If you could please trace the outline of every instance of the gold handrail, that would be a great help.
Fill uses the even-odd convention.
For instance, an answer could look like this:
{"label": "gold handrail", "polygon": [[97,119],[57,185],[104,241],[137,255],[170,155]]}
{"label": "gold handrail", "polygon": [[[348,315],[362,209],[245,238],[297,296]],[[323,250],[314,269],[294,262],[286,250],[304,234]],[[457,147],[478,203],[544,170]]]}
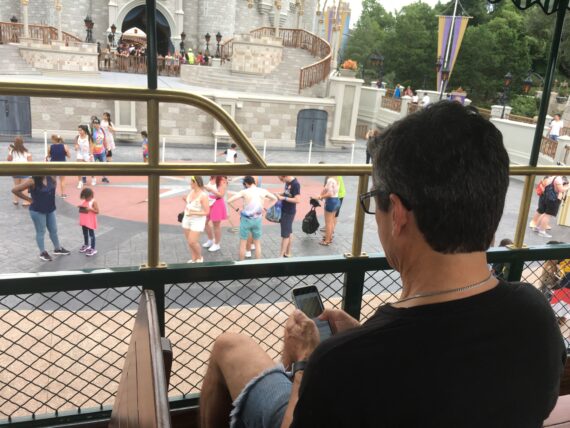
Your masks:
{"label": "gold handrail", "polygon": [[[292,165],[286,164],[268,165],[248,138],[234,120],[222,107],[210,100],[197,94],[168,90],[152,90],[144,88],[101,86],[80,86],[61,84],[49,84],[25,82],[0,82],[0,94],[19,96],[125,100],[146,102],[149,137],[149,164],[121,163],[117,162],[101,164],[76,162],[52,163],[42,163],[36,162],[24,163],[0,162],[0,176],[19,175],[89,175],[103,172],[108,175],[141,175],[149,177],[148,190],[148,259],[147,268],[158,268],[163,266],[159,260],[159,198],[160,194],[159,181],[161,175],[215,175],[219,174],[236,175],[250,174],[259,175],[351,175],[366,176],[371,173],[371,165]],[[212,115],[219,122],[238,145],[249,160],[251,164],[229,164],[205,163],[199,164],[159,163],[159,106],[160,102],[178,103],[196,107]],[[363,219],[356,222],[354,230],[353,257],[360,257],[363,231]],[[357,219],[363,217],[362,209],[357,199],[355,210]],[[362,176],[360,182],[365,181]]]}
{"label": "gold handrail", "polygon": [[[109,99],[147,102],[149,137],[149,164],[141,164],[117,162],[103,164],[71,162],[47,164],[43,162],[19,163],[0,161],[0,176],[27,175],[89,175],[103,172],[109,175],[141,175],[149,177],[149,235],[148,239],[149,253],[148,267],[155,268],[160,266],[158,250],[159,218],[159,176],[164,175],[242,175],[246,173],[254,175],[337,175],[360,176],[359,191],[366,187],[366,176],[371,175],[371,165],[323,164],[319,165],[277,164],[268,165],[248,138],[234,120],[221,106],[206,98],[196,94],[170,90],[151,90],[143,88],[103,86],[78,86],[62,84],[50,84],[23,82],[0,82],[0,94],[20,96],[95,99]],[[250,161],[250,164],[206,163],[197,164],[159,163],[158,158],[159,143],[158,139],[160,102],[179,103],[196,107],[210,114],[219,121]],[[570,167],[560,166],[533,167],[528,166],[510,166],[510,175],[526,176],[525,183],[515,238],[516,247],[522,247],[532,193],[532,186],[535,175],[556,175],[570,174]],[[357,199],[355,209],[355,223],[353,237],[353,256],[361,256],[363,225],[363,212]]]}
{"label": "gold handrail", "polygon": [[[1,82],[0,87],[0,93],[4,95],[22,95],[34,97],[51,97],[93,99],[107,99],[137,101],[153,101],[185,104],[196,107],[208,113],[218,120],[232,138],[240,147],[252,165],[262,168],[267,167],[267,164],[251,142],[234,120],[223,108],[210,99],[197,94],[178,91],[157,89],[153,90],[144,88],[109,86],[82,86],[63,84],[51,84],[24,82]],[[158,119],[156,123],[158,129]],[[149,120],[149,128],[151,123]]]}

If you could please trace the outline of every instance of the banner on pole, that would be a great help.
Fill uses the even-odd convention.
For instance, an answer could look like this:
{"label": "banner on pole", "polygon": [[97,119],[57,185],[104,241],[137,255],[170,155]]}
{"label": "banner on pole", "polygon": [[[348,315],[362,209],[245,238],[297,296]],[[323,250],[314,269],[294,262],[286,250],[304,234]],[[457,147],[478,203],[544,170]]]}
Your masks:
{"label": "banner on pole", "polygon": [[471,17],[455,16],[439,16],[438,47],[437,55],[438,61],[441,61],[441,68],[437,75],[437,89],[441,90],[441,83],[442,71],[446,66],[449,71],[449,76],[451,76],[459,51],[468,22]]}

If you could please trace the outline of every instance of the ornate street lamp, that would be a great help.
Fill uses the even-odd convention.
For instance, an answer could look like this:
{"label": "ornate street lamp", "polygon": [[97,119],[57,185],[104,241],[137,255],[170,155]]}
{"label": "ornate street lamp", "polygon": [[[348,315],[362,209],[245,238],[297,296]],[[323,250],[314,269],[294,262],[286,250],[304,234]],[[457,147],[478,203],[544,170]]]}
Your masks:
{"label": "ornate street lamp", "polygon": [[205,54],[206,56],[210,56],[209,46],[210,38],[211,40],[211,35],[208,33],[204,36],[206,41],[206,45]]}
{"label": "ornate street lamp", "polygon": [[183,57],[185,54],[185,42],[186,34],[187,33],[183,32],[179,35],[181,36],[181,41],[179,45],[180,45],[180,53]]}
{"label": "ornate street lamp", "polygon": [[92,32],[94,25],[94,23],[89,14],[85,17],[84,22],[86,29],[86,37],[85,41],[88,43],[93,43],[94,41],[92,36]]}
{"label": "ornate street lamp", "polygon": [[501,120],[502,119],[504,118],[505,109],[509,94],[513,76],[509,71],[504,77],[503,88],[503,90],[499,99],[500,102],[502,106]]}
{"label": "ornate street lamp", "polygon": [[532,73],[529,71],[528,75],[526,77],[523,81],[522,90],[525,95],[527,95],[530,91],[533,85]]}
{"label": "ornate street lamp", "polygon": [[222,34],[218,31],[215,37],[216,37],[217,46],[216,51],[215,57],[218,58],[220,58],[221,54],[220,45],[220,43],[222,39]]}
{"label": "ornate street lamp", "polygon": [[374,53],[369,56],[369,59],[372,66],[377,72],[377,87],[380,88],[382,87],[383,71],[383,67],[384,57],[380,54]]}

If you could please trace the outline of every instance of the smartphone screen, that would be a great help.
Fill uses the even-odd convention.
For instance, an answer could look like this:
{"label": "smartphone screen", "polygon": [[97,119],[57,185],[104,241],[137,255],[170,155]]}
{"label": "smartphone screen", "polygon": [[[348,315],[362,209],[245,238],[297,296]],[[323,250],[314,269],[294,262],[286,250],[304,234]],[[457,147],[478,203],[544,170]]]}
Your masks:
{"label": "smartphone screen", "polygon": [[326,339],[332,336],[332,330],[328,321],[316,318],[323,312],[324,308],[320,296],[316,287],[312,286],[307,287],[299,288],[293,290],[293,299],[296,307],[314,321],[319,331],[321,341]]}

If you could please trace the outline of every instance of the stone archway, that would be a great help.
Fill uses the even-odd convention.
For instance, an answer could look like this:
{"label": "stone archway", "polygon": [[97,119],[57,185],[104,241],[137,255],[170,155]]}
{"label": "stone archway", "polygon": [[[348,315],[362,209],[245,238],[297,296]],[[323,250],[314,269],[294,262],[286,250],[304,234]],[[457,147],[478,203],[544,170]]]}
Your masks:
{"label": "stone archway", "polygon": [[[157,28],[158,48],[159,54],[166,55],[169,49],[173,53],[176,46],[173,42],[177,40],[179,31],[174,18],[170,11],[161,4],[157,2]],[[118,12],[115,25],[123,32],[128,27],[136,26],[146,32],[146,23],[144,18],[145,14],[145,0],[134,0],[122,6]]]}

